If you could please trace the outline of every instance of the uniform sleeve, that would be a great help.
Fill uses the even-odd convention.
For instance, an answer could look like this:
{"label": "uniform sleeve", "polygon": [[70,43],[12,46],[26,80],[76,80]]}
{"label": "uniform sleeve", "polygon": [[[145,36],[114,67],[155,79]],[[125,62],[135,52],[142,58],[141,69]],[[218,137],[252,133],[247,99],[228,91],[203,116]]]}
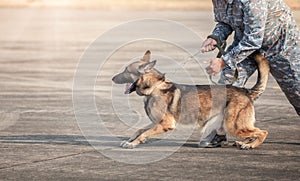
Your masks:
{"label": "uniform sleeve", "polygon": [[244,17],[244,28],[243,37],[241,41],[227,53],[222,57],[223,61],[232,69],[235,69],[237,63],[242,61],[255,51],[261,48],[264,36],[265,23],[267,18],[267,2],[264,0],[241,0],[243,5]]}
{"label": "uniform sleeve", "polygon": [[229,36],[233,31],[233,30],[230,25],[227,24],[222,22],[219,22],[215,27],[215,28],[212,34],[220,38],[221,41],[226,41]]}

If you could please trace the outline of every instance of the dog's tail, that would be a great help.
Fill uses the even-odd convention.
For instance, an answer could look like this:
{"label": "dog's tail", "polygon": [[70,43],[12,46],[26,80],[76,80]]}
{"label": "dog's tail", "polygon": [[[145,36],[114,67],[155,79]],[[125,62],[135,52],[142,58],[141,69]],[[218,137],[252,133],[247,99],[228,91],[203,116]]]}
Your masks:
{"label": "dog's tail", "polygon": [[267,84],[268,78],[269,73],[270,69],[268,61],[262,54],[258,53],[257,52],[254,56],[254,58],[258,66],[258,76],[256,84],[249,90],[249,95],[251,99],[252,100],[254,101],[256,99],[264,92]]}

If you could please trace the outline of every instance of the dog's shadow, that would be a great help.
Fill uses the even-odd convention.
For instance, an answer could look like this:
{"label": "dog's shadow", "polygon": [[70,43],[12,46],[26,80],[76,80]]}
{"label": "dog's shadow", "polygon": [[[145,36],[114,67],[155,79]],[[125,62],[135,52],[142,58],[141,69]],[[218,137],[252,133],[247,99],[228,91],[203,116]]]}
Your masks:
{"label": "dog's shadow", "polygon": [[[130,139],[128,137],[116,136],[93,136],[71,135],[15,135],[13,136],[0,136],[0,143],[19,144],[30,145],[28,144],[35,145],[62,145],[85,146],[89,146],[93,145],[106,146],[118,147],[122,141]],[[141,147],[162,146],[180,146],[190,148],[198,148],[199,140],[192,140],[168,139],[152,138],[145,143],[140,145]],[[300,142],[289,142],[267,141],[263,144],[272,145],[291,145],[300,146]]]}

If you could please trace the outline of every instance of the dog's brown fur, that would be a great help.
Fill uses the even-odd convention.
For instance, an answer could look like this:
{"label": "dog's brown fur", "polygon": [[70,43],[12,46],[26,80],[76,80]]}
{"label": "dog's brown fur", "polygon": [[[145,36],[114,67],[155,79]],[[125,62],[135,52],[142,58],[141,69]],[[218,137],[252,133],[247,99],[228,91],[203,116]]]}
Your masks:
{"label": "dog's brown fur", "polygon": [[[146,96],[145,108],[148,115],[152,121],[157,122],[153,126],[138,131],[127,141],[125,141],[120,145],[125,148],[133,148],[139,144],[144,143],[147,139],[171,130],[175,129],[177,122],[186,119],[196,119],[201,129],[207,129],[208,125],[223,124],[225,132],[239,138],[244,138],[244,141],[237,141],[236,143],[240,148],[245,149],[254,148],[260,145],[265,139],[268,133],[267,131],[254,127],[255,119],[255,115],[253,102],[265,89],[268,77],[269,70],[268,61],[260,54],[256,54],[255,59],[258,64],[259,70],[259,75],[256,85],[251,89],[238,88],[229,85],[224,88],[224,86],[200,85],[188,85],[176,84],[165,80],[165,76],[159,72],[153,69],[155,62],[149,63],[144,68],[144,72],[137,81],[132,84],[128,93],[135,91],[142,96]],[[158,111],[154,105],[161,105]],[[152,112],[157,112],[157,116],[153,116]],[[226,89],[226,94],[221,90]]]}

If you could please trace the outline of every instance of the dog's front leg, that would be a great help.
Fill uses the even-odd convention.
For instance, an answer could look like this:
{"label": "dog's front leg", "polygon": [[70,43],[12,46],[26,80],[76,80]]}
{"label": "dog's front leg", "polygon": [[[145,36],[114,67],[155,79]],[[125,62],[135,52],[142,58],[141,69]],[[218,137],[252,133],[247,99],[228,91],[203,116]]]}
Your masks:
{"label": "dog's front leg", "polygon": [[153,122],[152,124],[149,125],[142,129],[140,129],[133,134],[128,140],[124,140],[120,145],[121,147],[125,147],[123,146],[133,141],[139,136],[146,131],[154,126]]}
{"label": "dog's front leg", "polygon": [[[166,132],[171,130],[175,129],[176,123],[175,119],[174,118],[171,114],[167,113],[166,113],[163,119],[160,123],[155,125],[151,128],[146,130],[144,128],[144,133],[143,131],[139,131],[142,133],[134,139],[135,140],[129,142],[129,140],[124,142],[122,142],[121,147],[126,148],[131,148],[131,149],[137,146],[138,144],[143,143],[148,139]],[[137,135],[138,131],[135,135]]]}

